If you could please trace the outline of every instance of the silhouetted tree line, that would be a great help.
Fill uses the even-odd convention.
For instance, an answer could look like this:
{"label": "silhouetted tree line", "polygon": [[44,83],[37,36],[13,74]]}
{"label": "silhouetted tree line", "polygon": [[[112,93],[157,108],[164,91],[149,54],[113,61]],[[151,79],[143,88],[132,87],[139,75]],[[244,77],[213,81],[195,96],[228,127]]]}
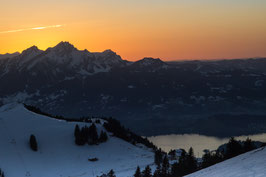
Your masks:
{"label": "silhouetted tree line", "polygon": [[0,177],[5,177],[5,175],[3,171],[2,170],[1,168],[0,171]]}
{"label": "silhouetted tree line", "polygon": [[80,129],[79,125],[76,125],[75,128],[74,133],[75,139],[75,143],[78,145],[85,145],[86,143],[90,145],[92,145],[102,143],[107,141],[108,140],[108,136],[106,132],[102,131],[101,130],[100,136],[98,136],[97,129],[94,123],[92,123],[90,127],[86,126],[85,126]]}
{"label": "silhouetted tree line", "polygon": [[[96,118],[107,119],[103,117],[98,116],[100,117],[93,117],[95,116],[88,117],[72,118],[67,118],[62,116],[49,114],[49,113],[44,112],[40,109],[34,106],[30,105],[24,104],[24,107],[30,111],[38,114],[46,116],[60,120],[64,120],[70,122],[83,122],[90,123],[94,122],[91,120],[94,118]],[[99,124],[101,123],[99,119],[96,119],[95,123]]]}
{"label": "silhouetted tree line", "polygon": [[166,153],[159,148],[160,149],[155,150],[154,158],[154,162],[158,167],[163,161],[163,157],[167,155],[167,153]]}
{"label": "silhouetted tree line", "polygon": [[147,165],[143,171],[141,171],[139,166],[138,166],[134,175],[134,177],[152,177],[153,176],[152,173],[150,166],[148,164],[148,167]]}
{"label": "silhouetted tree line", "polygon": [[137,135],[129,130],[122,126],[118,120],[112,118],[108,118],[106,122],[104,124],[105,129],[108,131],[113,133],[113,135],[126,141],[131,143],[135,145],[135,144],[140,143],[145,145],[146,146],[155,150],[158,148],[146,138],[140,137],[142,136]]}
{"label": "silhouetted tree line", "polygon": [[154,161],[157,167],[153,174],[149,166],[146,166],[144,170],[142,172],[138,166],[135,172],[134,177],[178,177],[186,175],[195,171],[198,169],[197,161],[194,155],[193,149],[191,148],[190,148],[188,153],[184,150],[183,149],[180,158],[179,156],[179,161],[172,164],[169,163],[169,157],[175,156],[175,151],[170,151],[169,154],[165,153],[161,149],[157,149],[155,152]]}
{"label": "silhouetted tree line", "polygon": [[179,158],[178,162],[176,162],[171,165],[169,162],[169,157],[174,160],[176,159],[176,153],[174,150],[169,152],[168,155],[166,154],[161,155],[163,160],[158,164],[158,161],[157,164],[157,168],[154,174],[154,177],[177,177],[186,175],[196,171],[198,169],[198,165],[196,157],[195,159],[193,148],[190,148],[188,152],[187,152],[184,150],[182,150],[181,155]]}
{"label": "silhouetted tree line", "polygon": [[217,151],[213,151],[213,152],[206,150],[205,153],[202,158],[201,168],[204,169],[202,168],[206,168],[210,166],[223,161],[224,160],[224,156],[221,152]]}
{"label": "silhouetted tree line", "polygon": [[[157,167],[153,174],[149,166],[147,166],[142,172],[138,166],[135,172],[134,177],[179,177],[187,175],[196,171],[210,166],[241,154],[255,149],[256,148],[255,144],[252,140],[248,138],[243,142],[236,141],[234,138],[230,138],[229,142],[226,145],[225,151],[215,151],[211,152],[206,150],[202,158],[202,162],[198,163],[193,151],[192,146],[187,153],[183,148],[181,151],[181,155],[177,158],[176,150],[172,150],[167,154],[160,149],[156,149],[154,156],[154,162]],[[176,160],[178,161],[170,165],[169,160]]]}
{"label": "silhouetted tree line", "polygon": [[231,137],[229,141],[226,145],[226,148],[223,150],[217,150],[213,152],[206,151],[202,158],[203,162],[202,160],[201,168],[205,168],[215,164],[231,158],[255,149],[257,148],[254,141],[253,141],[249,138],[248,138],[243,142],[238,141],[233,137]]}

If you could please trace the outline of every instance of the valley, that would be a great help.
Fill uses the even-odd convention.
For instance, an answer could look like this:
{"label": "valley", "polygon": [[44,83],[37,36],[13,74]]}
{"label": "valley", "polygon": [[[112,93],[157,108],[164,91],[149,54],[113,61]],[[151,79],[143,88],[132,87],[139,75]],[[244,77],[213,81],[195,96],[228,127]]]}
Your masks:
{"label": "valley", "polygon": [[[92,53],[86,50],[79,50],[67,42],[62,42],[55,46],[43,51],[34,46],[16,55],[1,56],[0,65],[0,105],[15,102],[24,103],[40,107],[46,112],[56,115],[61,115],[71,117],[94,116],[112,116],[134,131],[145,136],[150,136],[170,134],[198,134],[221,137],[237,136],[262,133],[266,132],[266,123],[265,119],[266,101],[265,93],[266,85],[266,58],[228,60],[194,61],[165,62],[159,59],[147,58],[134,62],[127,61],[111,50]],[[227,125],[232,126],[229,130]]]}

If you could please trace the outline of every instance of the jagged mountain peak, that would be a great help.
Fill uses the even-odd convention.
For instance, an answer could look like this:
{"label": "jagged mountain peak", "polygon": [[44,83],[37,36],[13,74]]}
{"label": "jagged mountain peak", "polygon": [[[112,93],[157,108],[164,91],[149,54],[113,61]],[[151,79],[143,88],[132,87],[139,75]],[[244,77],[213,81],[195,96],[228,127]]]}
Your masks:
{"label": "jagged mountain peak", "polygon": [[102,52],[105,54],[116,55],[116,52],[115,52],[110,49],[108,49]]}
{"label": "jagged mountain peak", "polygon": [[162,59],[156,58],[146,57],[142,59],[135,62],[136,64],[144,66],[155,65],[153,64],[158,65],[166,65],[166,63],[161,60]]}
{"label": "jagged mountain peak", "polygon": [[63,41],[59,42],[56,46],[57,47],[73,47],[74,49],[74,45],[67,41]]}
{"label": "jagged mountain peak", "polygon": [[120,55],[116,55],[118,54],[110,49],[108,49],[106,50],[102,52],[97,52],[93,53],[98,63],[99,62],[103,62],[105,64],[116,64],[121,63],[119,64],[124,63],[128,61],[122,59]]}
{"label": "jagged mountain peak", "polygon": [[34,45],[34,46],[31,47],[25,50],[20,54],[22,55],[18,55],[19,61],[18,60],[19,64],[17,64],[21,67],[23,65],[28,62],[32,61],[32,59],[41,54],[43,51],[38,48],[38,47]]}
{"label": "jagged mountain peak", "polygon": [[62,41],[55,46],[56,47],[50,48],[51,51],[51,49],[56,52],[63,53],[69,53],[75,50],[76,51],[77,49],[70,43],[66,41]]}
{"label": "jagged mountain peak", "polygon": [[21,54],[24,55],[29,55],[29,54],[41,52],[43,50],[41,50],[36,46],[35,45],[29,48],[24,50]]}
{"label": "jagged mountain peak", "polygon": [[96,58],[102,57],[106,58],[107,57],[119,56],[119,57],[121,56],[117,55],[118,54],[110,49],[106,49],[108,50],[104,50],[103,52],[93,52],[93,54],[94,54]]}

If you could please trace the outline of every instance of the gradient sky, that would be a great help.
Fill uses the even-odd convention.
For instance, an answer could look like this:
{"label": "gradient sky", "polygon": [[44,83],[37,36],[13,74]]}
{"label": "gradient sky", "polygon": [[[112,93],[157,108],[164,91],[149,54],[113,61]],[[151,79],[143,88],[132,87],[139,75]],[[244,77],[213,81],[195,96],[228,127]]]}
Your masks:
{"label": "gradient sky", "polygon": [[266,0],[94,0],[1,0],[0,11],[0,53],[11,53],[17,51],[21,51],[33,45],[37,45],[41,50],[55,45],[61,41],[68,41],[73,44],[79,49],[87,49],[92,52],[97,51],[102,51],[106,49],[111,49],[119,54],[122,58],[130,60],[136,60],[145,57],[157,57],[165,60],[188,59],[210,59],[233,58],[266,57]]}

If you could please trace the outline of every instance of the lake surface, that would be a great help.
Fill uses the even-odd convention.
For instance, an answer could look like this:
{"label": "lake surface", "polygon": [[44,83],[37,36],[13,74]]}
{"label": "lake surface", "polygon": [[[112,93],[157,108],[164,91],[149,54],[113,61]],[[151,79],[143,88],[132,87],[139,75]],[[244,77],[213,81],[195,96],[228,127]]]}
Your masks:
{"label": "lake surface", "polygon": [[[179,149],[181,148],[186,150],[187,152],[190,147],[193,147],[194,151],[196,157],[200,157],[204,154],[203,149],[215,150],[221,145],[228,142],[230,138],[220,138],[209,136],[194,134],[187,134],[179,135],[173,134],[171,135],[164,135],[148,137],[148,139],[163,150],[167,152],[168,152],[172,149]],[[262,134],[252,135],[246,136],[242,136],[234,137],[238,140],[244,140],[248,137],[254,141],[257,141],[266,142],[266,133]]]}

